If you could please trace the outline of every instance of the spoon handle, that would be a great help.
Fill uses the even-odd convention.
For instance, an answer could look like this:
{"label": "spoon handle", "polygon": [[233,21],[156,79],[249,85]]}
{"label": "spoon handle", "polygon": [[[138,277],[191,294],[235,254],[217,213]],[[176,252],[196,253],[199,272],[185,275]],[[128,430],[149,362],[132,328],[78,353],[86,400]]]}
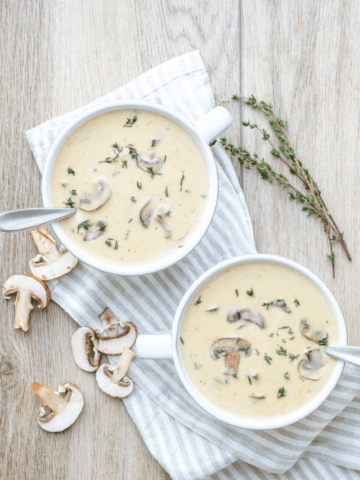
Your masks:
{"label": "spoon handle", "polygon": [[76,208],[30,208],[26,209],[14,210],[0,214],[0,231],[8,232],[15,231],[19,231],[33,228],[67,218],[76,214]]}
{"label": "spoon handle", "polygon": [[338,359],[355,365],[360,367],[360,347],[346,346],[330,346],[332,345],[326,347],[326,353],[331,356]]}

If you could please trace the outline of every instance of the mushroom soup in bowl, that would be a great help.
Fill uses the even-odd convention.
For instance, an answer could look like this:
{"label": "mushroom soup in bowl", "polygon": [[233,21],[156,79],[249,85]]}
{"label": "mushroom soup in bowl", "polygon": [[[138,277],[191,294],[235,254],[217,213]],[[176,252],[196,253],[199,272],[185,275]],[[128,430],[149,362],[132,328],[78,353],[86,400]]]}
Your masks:
{"label": "mushroom soup in bowl", "polygon": [[304,267],[286,258],[264,254],[254,254],[228,259],[214,266],[199,277],[189,288],[180,302],[175,315],[171,333],[154,335],[140,335],[134,348],[139,358],[164,359],[173,359],[176,371],[184,387],[198,405],[215,418],[236,427],[260,430],[281,428],[297,422],[310,414],[324,402],[336,385],[343,371],[344,363],[330,357],[326,352],[337,345],[347,346],[347,333],[343,315],[334,297],[321,280]]}
{"label": "mushroom soup in bowl", "polygon": [[218,179],[214,160],[208,143],[232,124],[232,118],[223,107],[217,107],[192,125],[177,114],[161,106],[138,102],[123,102],[97,107],[73,120],[58,136],[49,153],[43,174],[43,190],[44,206],[49,207],[67,206],[76,208],[76,214],[53,225],[54,230],[59,239],[77,258],[101,270],[122,275],[146,274],[166,268],[187,255],[198,243],[208,228],[215,210],[218,193]]}
{"label": "mushroom soup in bowl", "polygon": [[186,372],[192,383],[205,398],[216,406],[236,415],[271,417],[286,414],[299,408],[320,393],[333,374],[337,361],[324,353],[328,341],[337,342],[339,338],[337,323],[333,312],[325,297],[311,281],[298,272],[286,266],[270,263],[255,262],[234,266],[221,271],[198,290],[185,312],[180,332],[181,340],[180,353]]}

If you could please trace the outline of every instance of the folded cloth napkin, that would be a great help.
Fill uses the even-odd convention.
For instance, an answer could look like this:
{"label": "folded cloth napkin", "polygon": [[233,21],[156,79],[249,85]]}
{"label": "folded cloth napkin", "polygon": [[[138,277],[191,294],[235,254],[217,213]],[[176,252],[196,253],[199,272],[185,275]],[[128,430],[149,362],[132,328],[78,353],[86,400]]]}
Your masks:
{"label": "folded cloth napkin", "polygon": [[[336,389],[319,409],[303,420],[286,428],[270,431],[252,431],[229,426],[209,416],[195,403],[182,386],[171,361],[137,360],[131,364],[130,375],[136,385],[134,393],[123,401],[150,451],[174,479],[282,479],[359,478],[360,461],[360,369],[347,366]],[[220,145],[214,145],[213,150],[217,163],[220,185],[219,202],[211,227],[196,249],[185,259],[167,270],[151,275],[136,277],[121,277],[104,274],[81,263],[68,275],[50,284],[53,300],[63,307],[79,324],[95,328],[99,326],[98,314],[107,306],[122,320],[130,320],[136,323],[141,333],[169,332],[179,302],[189,285],[210,267],[223,260],[238,255],[256,252],[251,223],[245,201],[229,158]],[[166,62],[119,89],[84,107],[46,122],[25,133],[39,168],[43,169],[46,156],[56,136],[71,119],[95,105],[118,100],[139,99],[161,104],[179,111],[192,122],[216,106],[205,67],[198,52],[192,52]]]}

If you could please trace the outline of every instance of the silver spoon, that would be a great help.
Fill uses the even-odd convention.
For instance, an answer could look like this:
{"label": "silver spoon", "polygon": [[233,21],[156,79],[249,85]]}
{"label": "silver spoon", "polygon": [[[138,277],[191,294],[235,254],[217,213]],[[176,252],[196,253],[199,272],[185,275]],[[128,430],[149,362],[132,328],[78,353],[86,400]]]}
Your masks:
{"label": "silver spoon", "polygon": [[348,346],[336,346],[328,345],[325,350],[326,354],[330,355],[330,356],[357,366],[360,366],[360,347]]}
{"label": "silver spoon", "polygon": [[0,231],[8,232],[26,230],[67,218],[76,214],[77,210],[74,208],[31,208],[27,209],[14,210],[0,214]]}

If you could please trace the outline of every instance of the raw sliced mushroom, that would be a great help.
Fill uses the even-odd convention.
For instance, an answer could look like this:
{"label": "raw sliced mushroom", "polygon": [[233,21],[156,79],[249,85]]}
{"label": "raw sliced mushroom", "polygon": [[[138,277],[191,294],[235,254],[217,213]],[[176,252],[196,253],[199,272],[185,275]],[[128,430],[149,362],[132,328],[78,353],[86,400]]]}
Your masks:
{"label": "raw sliced mushroom", "polygon": [[305,353],[307,360],[301,360],[298,365],[298,371],[301,377],[308,380],[316,381],[320,380],[321,376],[319,376],[318,370],[324,366],[324,362],[321,355],[320,349],[309,350],[309,351]]}
{"label": "raw sliced mushroom", "polygon": [[240,307],[235,307],[228,312],[227,317],[227,321],[230,323],[234,323],[238,321],[243,321],[252,323],[258,326],[262,329],[267,328],[267,325],[265,319],[261,313],[252,309],[252,308],[245,306],[238,306]]}
{"label": "raw sliced mushroom", "polygon": [[284,312],[288,313],[292,313],[290,309],[283,298],[279,298],[276,300],[274,300],[270,302],[265,302],[264,301],[263,306],[269,307],[272,306],[281,308]]}
{"label": "raw sliced mushroom", "polygon": [[208,307],[206,311],[210,313],[218,311],[219,307],[217,306],[211,306],[209,307]]}
{"label": "raw sliced mushroom", "polygon": [[251,394],[250,397],[254,399],[259,400],[265,399],[265,395],[257,393],[253,394]]}
{"label": "raw sliced mushroom", "polygon": [[79,368],[85,371],[90,372],[95,372],[99,365],[101,358],[101,354],[98,350],[97,346],[98,344],[98,340],[96,334],[94,330],[88,327],[82,327],[77,329],[73,335],[71,342],[74,359]]}
{"label": "raw sliced mushroom", "polygon": [[70,427],[76,420],[82,411],[84,404],[84,399],[79,389],[74,384],[67,382],[59,386],[57,392],[36,382],[34,382],[30,387],[31,391],[38,396],[45,406],[40,409],[38,421],[40,427],[49,432],[60,432]]}
{"label": "raw sliced mushroom", "polygon": [[39,252],[39,254],[30,261],[30,269],[32,274],[44,280],[51,280],[59,278],[67,274],[77,265],[78,261],[66,248],[60,252],[57,250],[56,243],[53,237],[49,234],[43,225],[35,230],[31,231],[30,234]]}
{"label": "raw sliced mushroom", "polygon": [[79,204],[79,208],[84,211],[91,212],[97,210],[105,204],[109,199],[111,195],[111,189],[109,184],[106,180],[102,178],[98,178],[94,183],[94,187],[93,192],[87,192],[82,196],[80,198]]}
{"label": "raw sliced mushroom", "polygon": [[[97,349],[102,353],[109,355],[117,355],[122,353],[125,348],[131,348],[135,343],[137,338],[138,332],[137,328],[135,324],[131,322],[122,322],[120,321],[101,328],[96,331],[98,339]],[[111,329],[115,325],[120,325],[124,332],[114,335],[110,336],[101,336],[100,334]]]}
{"label": "raw sliced mushroom", "polygon": [[134,352],[125,347],[124,351],[114,368],[108,364],[102,364],[96,374],[96,380],[101,390],[105,393],[113,397],[121,399],[129,396],[132,392],[134,387],[133,382],[131,379],[125,376],[132,360],[136,355]]}
{"label": "raw sliced mushroom", "polygon": [[140,208],[140,209],[139,215],[140,221],[143,227],[148,228],[149,225],[152,217],[154,213],[151,207],[151,203],[152,197],[148,197],[144,202]]}
{"label": "raw sliced mushroom", "polygon": [[166,212],[170,212],[170,208],[166,205],[160,205],[156,213],[156,219],[159,224],[163,229],[165,233],[165,239],[170,238],[172,235],[172,230],[171,228],[166,221]]}
{"label": "raw sliced mushroom", "polygon": [[241,337],[228,337],[224,338],[221,338],[217,340],[212,344],[211,349],[211,354],[214,359],[218,359],[221,355],[225,357],[225,364],[224,375],[232,375],[237,374],[239,369],[240,359],[240,352],[242,352],[248,357],[251,353],[251,344],[245,339]]}
{"label": "raw sliced mushroom", "polygon": [[119,323],[117,319],[109,308],[110,307],[106,307],[103,311],[98,317],[102,322],[103,326],[108,326],[110,327],[107,329],[107,333],[108,332],[116,331],[116,324]]}
{"label": "raw sliced mushroom", "polygon": [[303,336],[309,340],[314,342],[317,343],[318,341],[323,339],[327,337],[327,334],[321,331],[316,330],[311,328],[311,327],[306,319],[302,319],[300,323],[300,331]]}
{"label": "raw sliced mushroom", "polygon": [[164,163],[164,159],[162,158],[151,158],[149,154],[149,157],[146,157],[139,155],[136,158],[136,163],[139,168],[147,172],[150,167],[154,173],[158,173],[161,169]]}
{"label": "raw sliced mushroom", "polygon": [[16,275],[9,278],[3,287],[3,295],[5,299],[10,299],[12,294],[16,293],[14,328],[29,331],[29,316],[31,311],[34,307],[32,305],[31,299],[38,301],[38,308],[43,309],[48,306],[51,298],[51,292],[45,282],[34,276],[26,274]]}
{"label": "raw sliced mushroom", "polygon": [[[84,241],[93,241],[95,240],[100,236],[104,234],[104,230],[101,230],[98,228],[95,230],[90,230],[90,228],[86,228],[85,229],[84,224],[87,220],[83,220],[78,226],[78,230],[77,228],[78,234],[82,235]],[[100,219],[99,220],[96,225],[97,225],[97,227],[100,227],[100,225],[106,223]]]}

